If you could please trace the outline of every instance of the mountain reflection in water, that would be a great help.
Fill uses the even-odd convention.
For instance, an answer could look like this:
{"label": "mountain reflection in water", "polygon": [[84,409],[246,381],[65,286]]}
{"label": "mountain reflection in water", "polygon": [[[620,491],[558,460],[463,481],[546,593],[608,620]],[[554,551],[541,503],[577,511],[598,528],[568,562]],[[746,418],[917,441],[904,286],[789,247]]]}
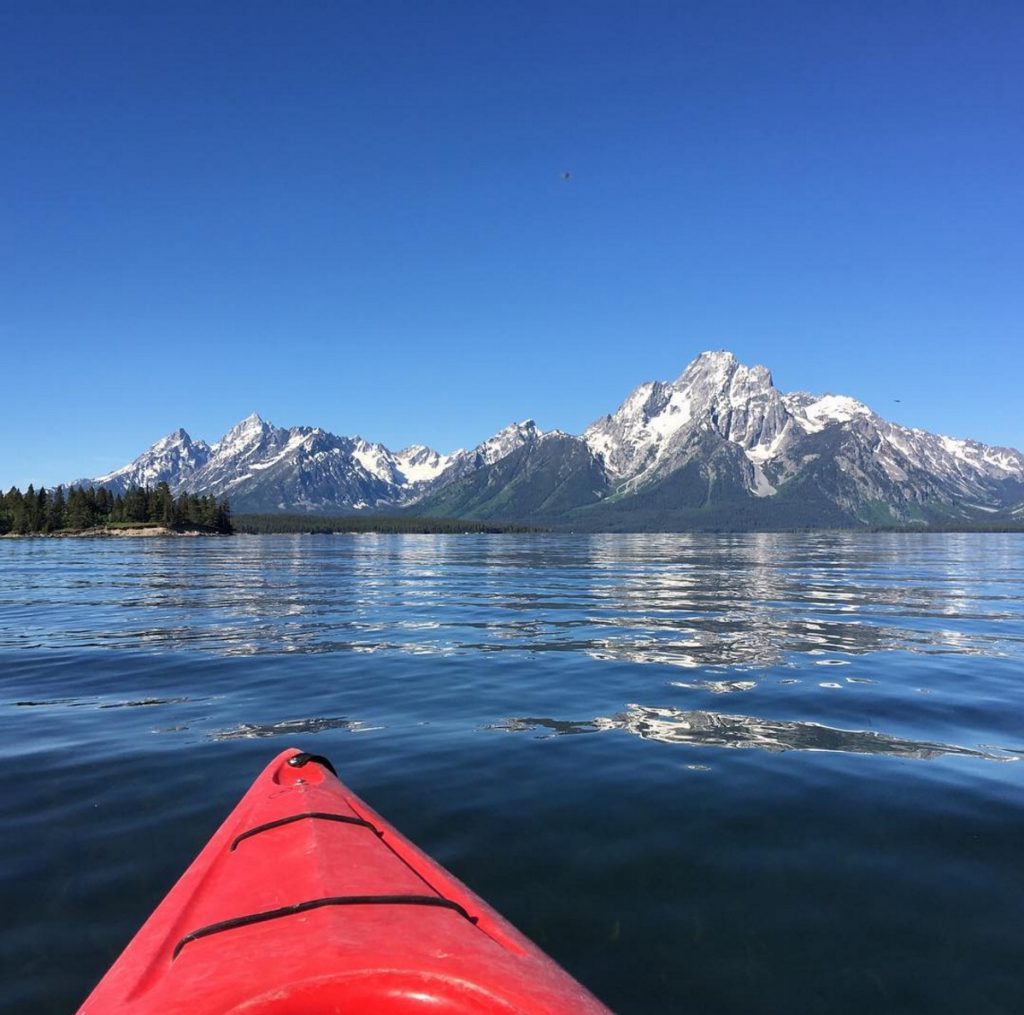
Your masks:
{"label": "mountain reflection in water", "polygon": [[665,743],[732,748],[756,748],[773,753],[792,750],[897,756],[925,760],[952,755],[966,756],[995,761],[1016,761],[1016,753],[997,753],[947,744],[906,739],[872,731],[839,729],[812,722],[776,720],[698,710],[685,711],[672,708],[647,707],[633,704],[626,711],[609,716],[580,721],[532,717],[510,718],[487,728],[511,732],[548,731],[548,735],[569,735],[621,730],[646,739]]}

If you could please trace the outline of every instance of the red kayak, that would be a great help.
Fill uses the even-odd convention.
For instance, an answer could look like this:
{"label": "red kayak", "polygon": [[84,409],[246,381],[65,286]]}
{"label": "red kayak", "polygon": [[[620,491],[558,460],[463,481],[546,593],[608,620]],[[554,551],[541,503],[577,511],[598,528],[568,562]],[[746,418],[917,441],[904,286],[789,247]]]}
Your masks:
{"label": "red kayak", "polygon": [[320,1015],[346,1012],[421,1013],[605,1013],[609,1010],[469,889],[412,844],[340,782],[328,760],[291,749],[280,754],[260,776],[83,1004],[78,1015],[126,1012],[201,1015]]}

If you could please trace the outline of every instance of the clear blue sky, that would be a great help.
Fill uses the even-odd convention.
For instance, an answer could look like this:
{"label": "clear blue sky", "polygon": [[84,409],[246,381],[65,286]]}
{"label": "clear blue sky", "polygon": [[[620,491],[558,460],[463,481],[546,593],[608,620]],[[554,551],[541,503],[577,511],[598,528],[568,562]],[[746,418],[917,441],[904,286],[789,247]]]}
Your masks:
{"label": "clear blue sky", "polygon": [[280,425],[313,424],[398,446],[422,440],[444,450],[477,442],[516,417],[577,432],[646,379],[675,377],[698,350],[720,347],[770,367],[780,388],[850,393],[903,423],[1024,448],[1024,5],[1018,2],[876,2],[358,3],[46,3],[7,2],[0,12],[0,484],[53,483],[114,468],[177,425],[210,440],[254,409]]}

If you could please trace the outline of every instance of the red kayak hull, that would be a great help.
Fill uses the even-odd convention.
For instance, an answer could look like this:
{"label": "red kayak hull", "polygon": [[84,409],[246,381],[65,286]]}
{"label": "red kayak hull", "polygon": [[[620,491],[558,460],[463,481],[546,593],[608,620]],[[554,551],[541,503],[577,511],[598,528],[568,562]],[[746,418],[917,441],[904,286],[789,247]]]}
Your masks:
{"label": "red kayak hull", "polygon": [[339,781],[327,761],[290,749],[281,753],[263,772],[80,1008],[80,1015],[116,1012],[208,1015],[316,1015],[339,1012],[426,1013],[597,1013],[609,1010],[475,894],[403,836]]}

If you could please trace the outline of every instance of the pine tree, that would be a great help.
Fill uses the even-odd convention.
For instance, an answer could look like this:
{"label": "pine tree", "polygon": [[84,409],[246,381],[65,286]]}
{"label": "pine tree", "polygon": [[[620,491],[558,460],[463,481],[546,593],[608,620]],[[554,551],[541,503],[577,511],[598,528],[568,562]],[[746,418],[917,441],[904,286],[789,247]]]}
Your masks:
{"label": "pine tree", "polygon": [[12,494],[16,492],[13,486],[7,495],[0,493],[0,534],[4,534],[10,532],[13,527]]}
{"label": "pine tree", "polygon": [[215,523],[217,531],[221,533],[228,534],[233,533],[233,527],[231,517],[230,506],[227,498],[222,498],[217,507],[216,512]]}
{"label": "pine tree", "polygon": [[36,493],[33,484],[29,484],[24,497],[24,530],[25,534],[37,532],[40,526],[38,516],[38,503]]}
{"label": "pine tree", "polygon": [[66,506],[63,486],[58,486],[50,501],[48,515],[48,531],[57,531],[63,529],[66,523]]}
{"label": "pine tree", "polygon": [[97,492],[94,488],[90,487],[83,490],[83,496],[88,520],[87,527],[91,527],[101,520],[101,515]]}
{"label": "pine tree", "polygon": [[37,522],[37,527],[36,531],[43,532],[47,532],[51,531],[50,526],[49,495],[45,487],[41,487],[36,495],[36,507],[35,511]]}
{"label": "pine tree", "polygon": [[154,513],[154,520],[167,527],[173,527],[175,522],[174,511],[174,502],[168,483],[163,481],[158,484],[155,494],[157,501],[156,509]]}
{"label": "pine tree", "polygon": [[146,491],[137,486],[126,491],[124,500],[125,520],[132,522],[147,522],[147,498]]}
{"label": "pine tree", "polygon": [[92,524],[83,490],[79,487],[73,486],[69,490],[67,498],[66,517],[66,525],[75,530],[87,528]]}
{"label": "pine tree", "polygon": [[28,522],[23,493],[16,487],[12,487],[6,497],[11,520],[11,531],[20,534],[28,533]]}

